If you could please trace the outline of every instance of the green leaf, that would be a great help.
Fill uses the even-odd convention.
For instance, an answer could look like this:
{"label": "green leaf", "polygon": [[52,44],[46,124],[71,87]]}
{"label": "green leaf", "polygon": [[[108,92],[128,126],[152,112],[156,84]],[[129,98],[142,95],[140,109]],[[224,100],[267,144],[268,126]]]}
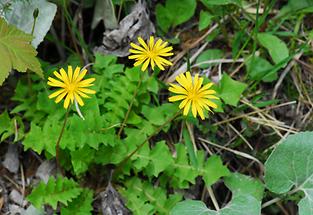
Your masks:
{"label": "green leaf", "polygon": [[9,116],[7,111],[5,111],[1,114],[0,115],[0,142],[1,142],[7,138],[15,133],[14,125]]}
{"label": "green leaf", "polygon": [[23,142],[25,152],[29,148],[40,154],[43,150],[47,151],[49,153],[54,156],[55,156],[55,145],[58,137],[61,130],[61,126],[56,118],[52,117],[49,117],[45,123],[43,127],[38,127],[35,123],[31,123],[31,129],[30,131],[26,136],[24,141]]}
{"label": "green leaf", "polygon": [[67,207],[62,207],[61,210],[61,214],[64,215],[73,215],[71,214],[80,215],[89,215],[93,214],[91,212],[93,209],[92,205],[93,199],[93,194],[91,190],[87,189],[83,189],[83,190],[79,196],[69,203]]}
{"label": "green leaf", "polygon": [[209,8],[213,5],[225,5],[232,4],[241,5],[241,0],[201,0],[201,2]]}
{"label": "green leaf", "polygon": [[48,204],[52,206],[53,210],[57,208],[58,201],[66,206],[67,206],[69,202],[70,202],[74,199],[79,196],[83,189],[79,187],[77,183],[71,179],[70,179],[59,177],[56,180],[54,177],[50,177],[48,183],[41,182],[37,187],[33,189],[31,195],[27,196],[27,200],[31,202],[36,208],[40,209],[44,204]]}
{"label": "green leaf", "polygon": [[178,194],[167,195],[167,190],[163,188],[158,186],[154,186],[150,183],[141,181],[138,177],[133,177],[124,183],[126,187],[120,190],[121,194],[128,200],[127,205],[131,210],[135,214],[141,215],[164,214],[169,214],[169,212],[177,202],[179,202],[182,198],[182,196]]}
{"label": "green leaf", "polygon": [[173,215],[208,215],[210,210],[207,207],[204,202],[200,201],[192,200],[187,200],[177,204],[172,210],[170,214]]}
{"label": "green leaf", "polygon": [[95,151],[91,148],[87,146],[84,146],[83,148],[73,151],[71,151],[71,160],[74,171],[76,175],[78,175],[87,171],[90,163],[93,161]]}
{"label": "green leaf", "polygon": [[213,17],[209,12],[202,10],[201,9],[199,21],[199,25],[198,27],[199,31],[200,31],[208,27],[211,23]]}
{"label": "green leaf", "polygon": [[31,45],[32,36],[25,33],[19,30],[14,26],[8,25],[4,19],[0,17],[0,57],[1,61],[0,66],[0,86],[9,74],[9,73],[13,68],[20,72],[26,72],[27,68],[35,72],[40,76],[43,77],[43,72],[40,64],[37,58],[35,57],[37,53],[35,49]]}
{"label": "green leaf", "polygon": [[176,0],[166,0],[165,7],[161,4],[157,4],[156,9],[156,16],[157,22],[161,29],[165,32],[167,32],[170,27],[173,26],[174,27],[187,21],[194,15],[196,7],[196,0],[180,0],[178,4]]}
{"label": "green leaf", "polygon": [[260,182],[243,175],[236,173],[224,179],[225,183],[228,188],[232,191],[232,200],[225,207],[218,211],[214,211],[206,208],[205,204],[199,201],[188,200],[178,203],[172,210],[170,214],[173,215],[228,215],[244,215],[242,214],[251,215],[259,215],[261,212],[261,201],[263,193],[263,187]]}
{"label": "green leaf", "polygon": [[258,33],[257,36],[257,38],[261,45],[267,49],[271,57],[276,64],[277,64],[289,57],[289,51],[284,41],[280,40],[277,36],[267,33]]}
{"label": "green leaf", "polygon": [[253,56],[247,60],[246,63],[247,70],[248,74],[252,81],[253,80],[262,80],[265,82],[271,82],[277,79],[278,78],[277,73],[277,69],[273,68],[275,67],[265,59],[257,56]]}
{"label": "green leaf", "polygon": [[184,127],[183,132],[183,136],[184,140],[187,150],[190,160],[193,166],[193,167],[198,168],[197,155],[197,151],[195,150],[197,150],[194,146],[191,140],[191,139],[190,135],[188,131],[188,128]]}
{"label": "green leaf", "polygon": [[[210,60],[219,59],[223,57],[223,51],[219,49],[209,49],[200,54],[196,61],[196,64],[198,64],[202,62],[208,61]],[[203,68],[208,68],[214,65],[216,65],[216,63],[204,63],[206,64],[202,64],[198,67]]]}
{"label": "green leaf", "polygon": [[240,97],[244,90],[246,89],[247,85],[238,81],[234,80],[229,76],[225,73],[224,73],[222,78],[220,82],[219,94],[220,98],[222,98],[225,103],[236,107],[240,99]]}
{"label": "green leaf", "polygon": [[297,134],[288,136],[285,140],[276,147],[267,160],[265,164],[265,182],[268,189],[274,193],[283,194],[288,192],[292,188],[304,192],[305,196],[298,204],[299,208],[299,215],[304,215],[311,214],[313,210],[313,195],[312,191],[313,185],[313,132],[301,132]]}
{"label": "green leaf", "polygon": [[160,172],[164,171],[165,169],[173,164],[173,159],[168,147],[165,142],[166,141],[159,141],[161,142],[157,142],[153,149],[152,149],[149,157],[151,161],[148,166],[147,165],[146,171],[148,175],[158,176]]}
{"label": "green leaf", "polygon": [[56,13],[57,9],[57,5],[45,0],[33,0],[31,1],[12,1],[11,6],[12,10],[5,11],[5,17],[8,22],[9,23],[16,26],[19,29],[28,34],[31,34],[34,22],[33,13],[35,9],[39,9],[39,13],[36,22],[33,34],[34,36],[32,44],[35,49],[43,40],[45,36],[49,30]]}
{"label": "green leaf", "polygon": [[230,173],[227,167],[223,165],[222,161],[220,157],[216,155],[211,155],[205,164],[202,170],[200,170],[200,174],[202,175],[205,182],[206,186],[210,186],[216,182],[219,178],[230,175]]}

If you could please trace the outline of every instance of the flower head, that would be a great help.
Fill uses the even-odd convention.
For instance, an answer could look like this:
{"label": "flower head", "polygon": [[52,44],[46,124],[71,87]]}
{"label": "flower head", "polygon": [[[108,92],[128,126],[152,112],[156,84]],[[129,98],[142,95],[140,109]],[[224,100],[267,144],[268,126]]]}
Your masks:
{"label": "flower head", "polygon": [[160,39],[159,38],[155,44],[154,41],[154,37],[150,35],[150,39],[147,43],[140,37],[138,37],[138,41],[141,46],[138,45],[133,43],[130,44],[132,48],[128,51],[133,54],[128,57],[130,59],[135,59],[134,67],[135,66],[137,66],[142,65],[141,70],[144,71],[146,70],[149,64],[151,64],[151,67],[153,71],[155,66],[155,65],[161,69],[162,70],[164,70],[164,66],[172,65],[172,63],[164,58],[165,57],[171,56],[174,54],[170,52],[173,48],[171,46],[167,47],[166,47],[168,43],[164,42]]}
{"label": "flower head", "polygon": [[76,100],[79,105],[83,106],[84,103],[81,97],[85,98],[89,98],[88,94],[95,94],[95,91],[87,88],[93,85],[92,82],[94,82],[96,78],[91,78],[84,80],[83,79],[87,72],[87,70],[80,71],[80,67],[76,67],[74,73],[72,66],[68,66],[68,70],[67,72],[61,67],[60,72],[54,71],[54,74],[59,80],[49,77],[47,84],[51,86],[61,88],[55,92],[48,96],[51,99],[56,97],[55,103],[59,103],[65,96],[64,104],[64,108],[67,109],[70,103],[72,104]]}
{"label": "flower head", "polygon": [[173,102],[183,100],[179,106],[180,110],[184,108],[183,115],[187,115],[191,106],[192,114],[196,118],[197,112],[202,120],[206,117],[204,117],[203,109],[211,111],[210,107],[217,108],[217,105],[209,99],[220,99],[214,95],[217,92],[209,88],[213,85],[213,83],[209,83],[203,86],[202,87],[203,78],[199,78],[198,74],[192,79],[190,72],[186,72],[186,74],[181,74],[176,77],[176,80],[181,86],[174,84],[170,84],[169,91],[181,95],[176,95],[168,98],[170,102]]}

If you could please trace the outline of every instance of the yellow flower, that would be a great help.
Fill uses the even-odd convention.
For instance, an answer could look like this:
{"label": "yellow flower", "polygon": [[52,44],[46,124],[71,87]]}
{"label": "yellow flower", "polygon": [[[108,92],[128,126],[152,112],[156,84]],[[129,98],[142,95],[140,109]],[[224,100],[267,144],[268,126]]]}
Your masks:
{"label": "yellow flower", "polygon": [[142,65],[141,70],[145,72],[150,62],[153,71],[156,64],[161,70],[164,70],[164,66],[171,65],[172,65],[172,63],[164,58],[165,57],[171,56],[174,54],[170,52],[173,48],[171,46],[167,47],[166,47],[168,43],[164,42],[160,39],[159,38],[155,44],[154,41],[154,37],[150,36],[149,42],[146,43],[141,37],[138,37],[138,42],[139,42],[141,46],[137,45],[133,43],[130,44],[133,49],[129,49],[129,52],[133,54],[128,57],[130,59],[135,59],[134,67],[135,66],[137,66]]}
{"label": "yellow flower", "polygon": [[217,92],[209,88],[214,84],[212,83],[208,83],[202,87],[203,78],[199,78],[198,74],[192,79],[190,72],[186,72],[186,75],[182,74],[176,77],[176,80],[181,86],[174,84],[170,84],[169,91],[178,94],[182,95],[176,95],[169,98],[169,101],[172,102],[183,100],[179,106],[180,110],[184,108],[183,115],[187,115],[191,106],[192,114],[196,119],[197,112],[203,121],[204,117],[203,109],[211,111],[210,107],[217,108],[217,105],[209,99],[220,99],[215,96],[216,93]]}
{"label": "yellow flower", "polygon": [[89,98],[88,94],[95,94],[95,91],[87,88],[93,85],[92,82],[94,82],[96,78],[91,78],[84,80],[83,79],[87,72],[86,68],[80,73],[81,67],[76,67],[74,73],[72,66],[68,66],[67,74],[63,68],[60,69],[60,73],[54,70],[54,74],[59,80],[49,77],[47,84],[54,87],[62,88],[48,96],[51,99],[57,97],[55,101],[58,104],[65,96],[64,104],[64,108],[67,109],[71,101],[71,105],[75,101],[83,107],[84,103],[81,97],[85,98]]}

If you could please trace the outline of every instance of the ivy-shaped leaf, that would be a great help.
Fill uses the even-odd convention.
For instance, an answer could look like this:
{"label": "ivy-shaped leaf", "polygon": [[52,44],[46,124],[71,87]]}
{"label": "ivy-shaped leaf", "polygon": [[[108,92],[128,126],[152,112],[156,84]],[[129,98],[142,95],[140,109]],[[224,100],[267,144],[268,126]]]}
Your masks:
{"label": "ivy-shaped leaf", "polygon": [[0,86],[9,74],[9,73],[13,68],[20,72],[26,72],[27,69],[31,70],[35,72],[43,78],[43,72],[40,64],[37,58],[35,57],[37,53],[35,49],[31,46],[30,42],[32,41],[32,36],[21,31],[14,26],[8,25],[4,19],[0,17],[0,57],[1,61],[0,66]]}
{"label": "ivy-shaped leaf", "polygon": [[313,132],[302,132],[297,134],[288,136],[283,142],[276,147],[265,163],[265,182],[268,189],[274,193],[283,194],[287,193],[292,187],[294,191],[304,191],[305,197],[298,203],[299,209],[299,215],[307,215],[313,213],[313,142]]}
{"label": "ivy-shaped leaf", "polygon": [[234,80],[229,76],[225,73],[224,73],[222,78],[220,82],[220,89],[219,87],[220,98],[222,98],[225,103],[236,107],[240,99],[240,97],[244,90],[246,89],[247,85],[238,81]]}
{"label": "ivy-shaped leaf", "polygon": [[35,188],[34,188],[32,192],[27,198],[35,207],[40,208],[45,204],[47,204],[51,205],[53,209],[57,208],[58,201],[66,206],[67,206],[69,202],[70,202],[74,199],[79,196],[83,189],[79,187],[77,183],[71,179],[70,179],[59,177],[56,180],[54,177],[50,177],[48,183],[46,184],[42,182]]}
{"label": "ivy-shaped leaf", "polygon": [[261,201],[263,194],[263,186],[260,182],[243,175],[236,173],[230,176],[225,178],[225,183],[228,188],[232,191],[232,200],[225,207],[218,211],[209,210],[204,203],[200,201],[191,200],[187,200],[179,203],[173,208],[170,214],[173,215],[259,215],[261,212]]}

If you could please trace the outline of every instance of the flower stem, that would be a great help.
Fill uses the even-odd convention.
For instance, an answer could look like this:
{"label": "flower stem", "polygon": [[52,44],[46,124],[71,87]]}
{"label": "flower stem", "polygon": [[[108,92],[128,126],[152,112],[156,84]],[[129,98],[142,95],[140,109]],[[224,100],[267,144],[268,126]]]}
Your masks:
{"label": "flower stem", "polygon": [[155,130],[154,133],[147,137],[141,144],[137,146],[137,148],[133,151],[125,158],[119,163],[114,173],[115,175],[119,173],[120,173],[122,166],[139,150],[143,147],[145,143],[149,141],[152,137],[159,133],[164,127],[175,119],[181,112],[181,110],[179,110],[170,118]]}
{"label": "flower stem", "polygon": [[68,107],[64,120],[62,128],[60,134],[56,143],[56,158],[57,168],[57,172],[61,172],[62,176],[63,174],[64,176],[63,171],[60,164],[59,157],[59,148],[60,142],[64,132],[68,117],[69,113],[70,107]]}
{"label": "flower stem", "polygon": [[133,104],[135,101],[135,99],[138,93],[140,87],[142,83],[143,77],[144,77],[143,73],[141,73],[140,78],[140,80],[139,80],[136,88],[133,95],[131,102],[129,106],[126,114],[124,119],[118,132],[118,135],[119,139],[125,126],[127,121],[132,108]]}

